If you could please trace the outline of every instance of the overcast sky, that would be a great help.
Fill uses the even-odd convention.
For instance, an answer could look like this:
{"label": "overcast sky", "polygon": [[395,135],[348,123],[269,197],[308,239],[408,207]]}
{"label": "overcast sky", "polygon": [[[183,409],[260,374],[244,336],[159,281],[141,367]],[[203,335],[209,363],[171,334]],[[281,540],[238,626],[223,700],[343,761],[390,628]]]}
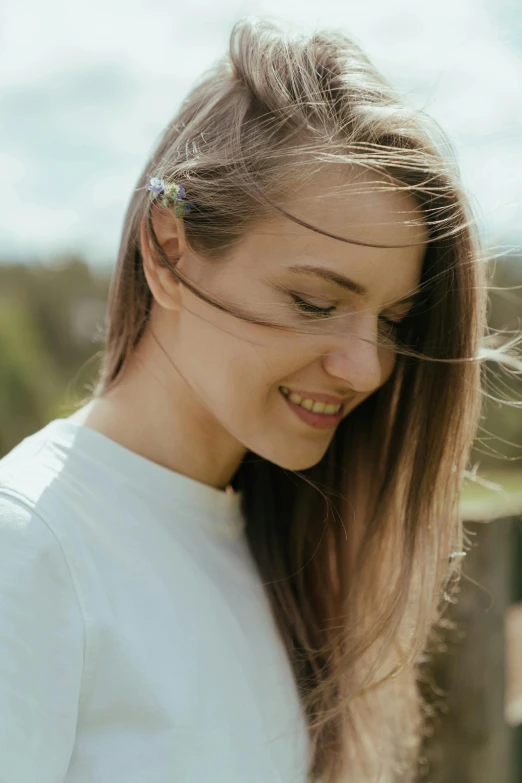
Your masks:
{"label": "overcast sky", "polygon": [[351,34],[393,84],[404,93],[409,104],[427,110],[446,130],[457,154],[464,185],[480,217],[483,233],[489,240],[509,246],[522,244],[522,5],[520,0],[437,0],[436,4],[414,0],[353,0],[284,0],[257,2],[250,0],[82,0],[1,0],[0,17],[0,260],[45,260],[56,254],[81,251],[94,265],[115,263],[124,211],[145,159],[197,76],[227,49],[229,33],[235,21],[248,14],[268,14],[314,27],[338,25]]}

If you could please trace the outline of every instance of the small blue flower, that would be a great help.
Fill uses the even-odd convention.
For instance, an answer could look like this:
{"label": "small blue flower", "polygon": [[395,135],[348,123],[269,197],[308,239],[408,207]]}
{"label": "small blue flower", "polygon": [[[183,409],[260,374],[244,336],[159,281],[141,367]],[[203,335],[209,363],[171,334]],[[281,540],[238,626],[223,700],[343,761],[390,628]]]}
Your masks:
{"label": "small blue flower", "polygon": [[185,198],[186,198],[186,192],[183,186],[182,185],[178,185],[178,191],[175,197],[177,201],[178,200],[181,200]]}
{"label": "small blue flower", "polygon": [[150,179],[150,183],[147,189],[155,194],[159,194],[163,193],[165,185],[164,180],[155,177]]}

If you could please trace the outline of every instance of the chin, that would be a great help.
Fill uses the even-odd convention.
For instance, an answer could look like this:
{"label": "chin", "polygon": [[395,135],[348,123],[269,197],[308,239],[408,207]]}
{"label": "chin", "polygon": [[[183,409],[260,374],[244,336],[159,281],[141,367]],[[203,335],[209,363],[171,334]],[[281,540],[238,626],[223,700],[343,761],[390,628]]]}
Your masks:
{"label": "chin", "polygon": [[301,450],[301,453],[284,457],[278,459],[276,455],[269,456],[267,459],[281,468],[292,471],[302,471],[313,467],[319,463],[323,458],[326,452],[326,448],[321,451],[317,450],[314,456],[311,449],[308,458]]}

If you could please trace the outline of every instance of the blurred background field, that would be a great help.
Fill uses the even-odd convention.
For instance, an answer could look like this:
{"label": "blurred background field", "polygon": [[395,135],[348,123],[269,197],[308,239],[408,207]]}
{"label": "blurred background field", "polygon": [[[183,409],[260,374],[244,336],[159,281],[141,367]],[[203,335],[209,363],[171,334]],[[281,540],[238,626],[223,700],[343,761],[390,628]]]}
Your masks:
{"label": "blurred background field", "polygon": [[495,516],[510,516],[522,512],[522,470],[514,467],[504,469],[500,468],[485,471],[480,476],[484,483],[468,481],[464,483],[461,498],[461,506],[463,515],[468,519],[488,519]]}

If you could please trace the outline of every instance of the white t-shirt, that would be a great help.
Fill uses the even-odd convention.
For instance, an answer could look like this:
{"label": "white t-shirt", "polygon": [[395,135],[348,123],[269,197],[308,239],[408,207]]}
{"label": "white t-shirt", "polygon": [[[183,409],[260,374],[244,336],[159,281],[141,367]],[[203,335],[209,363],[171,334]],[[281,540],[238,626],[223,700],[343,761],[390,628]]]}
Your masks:
{"label": "white t-shirt", "polygon": [[308,734],[291,667],[268,602],[268,598],[246,540],[239,494],[229,494],[162,467],[71,418],[57,419],[24,440],[0,461],[0,783],[306,783],[309,758]]}

